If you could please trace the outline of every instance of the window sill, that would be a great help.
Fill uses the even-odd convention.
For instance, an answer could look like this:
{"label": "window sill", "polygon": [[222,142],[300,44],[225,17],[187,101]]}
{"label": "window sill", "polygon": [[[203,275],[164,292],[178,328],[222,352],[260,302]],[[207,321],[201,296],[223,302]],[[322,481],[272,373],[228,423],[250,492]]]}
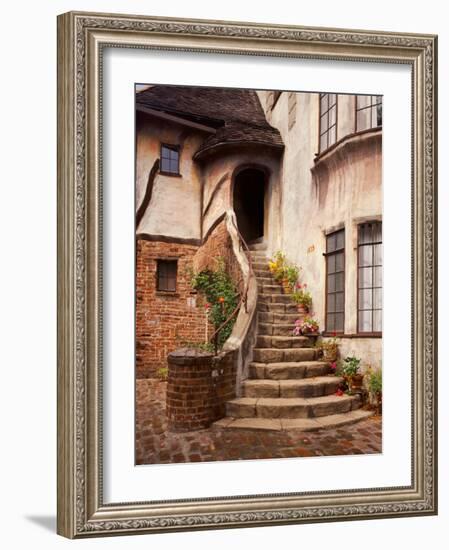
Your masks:
{"label": "window sill", "polygon": [[347,333],[349,334],[344,333],[324,332],[322,334],[323,337],[327,337],[344,338],[351,339],[351,338],[355,339],[360,338],[358,339],[369,338],[382,338],[382,333],[377,332],[375,333]]}
{"label": "window sill", "polygon": [[156,291],[156,296],[159,297],[174,297],[179,298],[180,294],[178,292],[174,291],[163,291],[160,290]]}
{"label": "window sill", "polygon": [[166,172],[161,170],[160,169],[159,174],[164,176],[173,177],[182,178],[182,174],[178,173]]}
{"label": "window sill", "polygon": [[380,127],[376,127],[358,131],[346,135],[331,145],[326,149],[320,152],[315,155],[314,163],[317,164],[323,159],[324,159],[334,151],[339,148],[346,143],[351,142],[360,137],[374,135],[378,135],[382,133],[382,126],[378,126]]}

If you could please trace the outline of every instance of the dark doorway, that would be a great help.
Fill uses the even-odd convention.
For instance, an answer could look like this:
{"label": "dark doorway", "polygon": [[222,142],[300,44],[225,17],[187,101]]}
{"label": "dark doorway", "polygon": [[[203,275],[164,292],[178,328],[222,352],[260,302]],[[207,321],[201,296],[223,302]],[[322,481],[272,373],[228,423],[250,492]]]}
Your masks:
{"label": "dark doorway", "polygon": [[265,175],[263,171],[253,168],[243,169],[235,178],[233,194],[233,204],[239,230],[244,239],[248,243],[262,239],[264,235],[264,223]]}

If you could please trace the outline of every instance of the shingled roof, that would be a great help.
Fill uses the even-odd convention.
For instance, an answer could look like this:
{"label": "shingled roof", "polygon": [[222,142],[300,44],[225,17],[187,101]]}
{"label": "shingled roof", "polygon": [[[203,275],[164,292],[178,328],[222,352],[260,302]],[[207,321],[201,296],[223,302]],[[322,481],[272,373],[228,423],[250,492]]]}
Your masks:
{"label": "shingled roof", "polygon": [[220,146],[232,144],[259,144],[282,149],[283,143],[280,133],[268,123],[256,92],[252,90],[225,88],[156,85],[137,94],[136,98],[137,104],[152,110],[156,110],[188,120],[198,122],[217,130],[208,137],[196,153],[194,158],[199,158],[207,152]]}

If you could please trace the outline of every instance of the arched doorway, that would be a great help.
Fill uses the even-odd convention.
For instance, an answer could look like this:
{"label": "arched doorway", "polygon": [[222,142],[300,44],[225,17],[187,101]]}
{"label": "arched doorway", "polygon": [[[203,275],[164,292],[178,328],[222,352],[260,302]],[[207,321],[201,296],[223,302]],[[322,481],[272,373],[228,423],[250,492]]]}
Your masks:
{"label": "arched doorway", "polygon": [[233,190],[233,205],[237,220],[239,230],[245,241],[249,243],[262,240],[264,236],[265,214],[265,197],[266,177],[264,171],[256,168],[247,168],[242,170],[235,176]]}

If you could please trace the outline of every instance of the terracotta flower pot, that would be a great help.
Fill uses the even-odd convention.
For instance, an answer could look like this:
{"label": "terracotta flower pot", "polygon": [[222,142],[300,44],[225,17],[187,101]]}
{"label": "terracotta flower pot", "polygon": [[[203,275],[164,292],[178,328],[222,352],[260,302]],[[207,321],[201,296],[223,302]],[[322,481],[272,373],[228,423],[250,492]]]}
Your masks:
{"label": "terracotta flower pot", "polygon": [[334,362],[337,360],[338,356],[338,349],[323,349],[323,357],[325,361]]}
{"label": "terracotta flower pot", "polygon": [[297,304],[297,309],[298,313],[303,314],[307,314],[308,312],[308,308],[307,308],[301,304]]}
{"label": "terracotta flower pot", "polygon": [[283,279],[285,280],[282,280],[282,286],[285,294],[290,294],[291,292],[291,287],[288,281],[288,280]]}
{"label": "terracotta flower pot", "polygon": [[363,378],[364,378],[363,374],[356,374],[352,376],[351,383],[352,389],[357,390],[358,390],[362,389],[363,383]]}

